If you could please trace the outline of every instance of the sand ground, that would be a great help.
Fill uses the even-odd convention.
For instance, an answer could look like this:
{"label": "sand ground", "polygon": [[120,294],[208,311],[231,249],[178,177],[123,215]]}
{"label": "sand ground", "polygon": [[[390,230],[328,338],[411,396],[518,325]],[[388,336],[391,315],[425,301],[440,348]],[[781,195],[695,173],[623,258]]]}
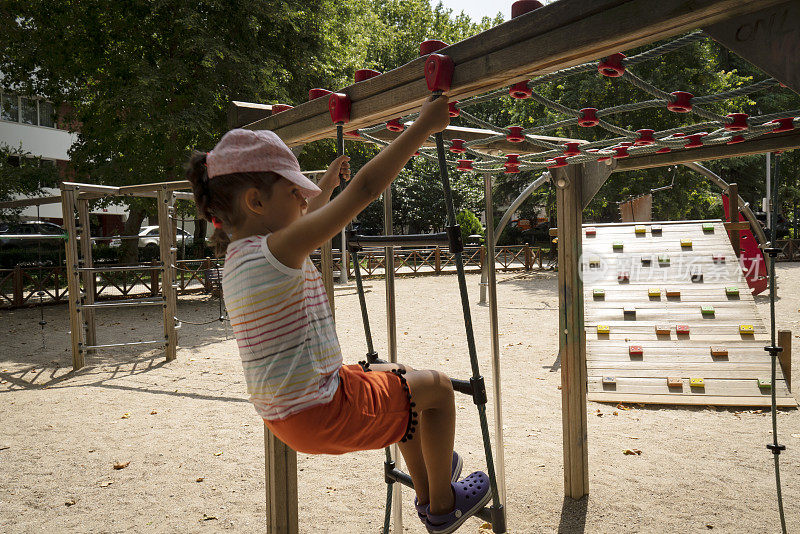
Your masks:
{"label": "sand ground", "polygon": [[[85,369],[71,373],[67,307],[45,307],[46,330],[39,332],[39,310],[0,311],[4,333],[0,358],[0,532],[263,532],[265,523],[263,431],[259,420],[247,399],[235,342],[226,325],[182,326],[177,360],[166,365],[160,351],[116,350],[88,357]],[[577,502],[563,498],[560,392],[560,374],[554,366],[557,353],[557,291],[554,273],[498,275],[509,533],[745,532],[779,532],[772,456],[764,446],[771,440],[770,418],[759,410],[618,406],[588,403],[590,496]],[[300,531],[307,533],[376,533],[382,523],[384,494],[381,450],[336,457],[299,455]],[[419,368],[437,368],[459,378],[470,375],[456,276],[402,278],[397,281],[398,344],[401,360]],[[780,458],[789,532],[800,531],[800,411],[787,409],[778,415],[780,441],[789,448]],[[160,335],[160,318],[151,308],[98,312],[99,343],[154,339]],[[363,358],[365,347],[355,291],[337,290],[337,324],[346,360],[351,363]],[[456,448],[465,457],[465,472],[485,468],[476,412],[470,400],[459,396]],[[800,264],[778,264],[781,296],[777,303],[778,326],[800,334]],[[467,276],[482,372],[490,378],[488,309],[477,305],[478,275]],[[376,347],[383,356],[386,350],[385,295],[383,280],[370,280],[368,298]],[[217,302],[206,297],[187,297],[179,303],[179,316],[196,321],[215,318]],[[412,494],[405,490],[403,515],[405,532],[425,532],[413,513]],[[480,532],[481,521],[471,518],[458,532]],[[768,300],[758,297],[762,317],[768,317]],[[800,384],[800,365],[795,365],[794,384]],[[641,449],[641,455],[623,455],[625,449]]]}

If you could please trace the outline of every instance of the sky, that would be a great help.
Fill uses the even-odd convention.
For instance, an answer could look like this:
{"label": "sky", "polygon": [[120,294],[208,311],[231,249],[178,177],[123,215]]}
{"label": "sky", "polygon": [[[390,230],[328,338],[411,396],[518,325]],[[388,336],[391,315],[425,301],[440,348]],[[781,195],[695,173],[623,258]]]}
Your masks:
{"label": "sky", "polygon": [[[493,18],[498,12],[502,13],[504,20],[510,19],[511,6],[515,0],[441,0],[444,6],[452,10],[457,14],[463,11],[474,21],[480,21],[483,16],[487,16]],[[431,5],[435,5],[438,0],[430,0]],[[550,2],[543,1],[544,5]]]}

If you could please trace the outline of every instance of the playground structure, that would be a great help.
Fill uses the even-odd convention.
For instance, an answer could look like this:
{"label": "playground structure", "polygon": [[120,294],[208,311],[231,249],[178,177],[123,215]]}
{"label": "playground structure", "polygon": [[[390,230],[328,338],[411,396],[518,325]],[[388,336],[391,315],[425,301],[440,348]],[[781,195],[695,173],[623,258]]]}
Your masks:
{"label": "playground structure", "polygon": [[[789,64],[795,59],[762,52],[782,46],[789,48],[791,36],[762,21],[781,20],[797,27],[798,3],[767,0],[756,4],[716,0],[692,3],[664,0],[656,6],[645,0],[581,2],[577,0],[564,0],[517,15],[509,22],[454,45],[438,49],[390,73],[367,78],[343,90],[334,100],[350,107],[346,126],[363,140],[381,145],[391,140],[423,100],[431,94],[422,72],[433,58],[434,71],[452,59],[453,75],[447,95],[461,101],[452,107],[464,120],[479,122],[463,108],[508,93],[508,88],[555,109],[557,105],[534,93],[535,85],[599,67],[595,59],[606,57],[606,68],[655,96],[655,100],[610,110],[558,110],[570,118],[553,125],[524,130],[520,127],[498,128],[483,122],[479,124],[487,133],[465,140],[469,132],[450,129],[442,135],[453,153],[473,155],[477,160],[446,161],[447,166],[484,173],[489,207],[492,174],[550,168],[542,180],[552,180],[557,188],[559,243],[559,320],[564,436],[564,494],[577,499],[588,493],[588,464],[586,419],[587,349],[584,303],[582,210],[611,173],[800,147],[797,112],[751,118],[710,116],[702,108],[703,98],[725,99],[731,94],[703,97],[669,94],[635,77],[628,68],[636,62],[619,57],[617,52],[703,26],[713,37],[749,59],[796,92],[800,87],[800,71]],[[80,295],[78,279],[91,272],[91,256],[82,250],[81,202],[107,195],[157,196],[159,204],[159,226],[171,231],[172,241],[162,240],[160,247],[164,280],[174,282],[174,219],[169,209],[186,182],[114,188],[66,183],[62,196],[65,222],[71,221],[68,260],[73,354],[82,356],[88,351],[101,349],[81,326],[90,322],[95,304]],[[232,125],[272,129],[291,146],[336,136],[336,125],[328,107],[333,100],[318,98],[293,108],[262,106],[261,113],[249,113],[248,121]],[[268,527],[271,532],[297,532],[296,456],[267,432],[265,442],[267,463]],[[674,132],[626,131],[602,120],[613,113],[666,105],[699,113],[709,121],[680,129],[689,135],[673,137]],[[583,122],[608,129],[620,137],[589,143],[538,135],[549,130]],[[164,341],[168,359],[175,349],[174,296],[164,283]],[[493,362],[499,359],[494,271],[490,265],[489,278]],[[390,360],[396,361],[394,303],[386,300]],[[779,83],[768,79],[743,89],[736,94],[751,94]],[[323,268],[324,279],[333,308],[332,270]],[[746,50],[734,41],[744,28],[750,31]],[[442,161],[442,155],[423,148],[420,156]],[[502,429],[498,428],[497,456],[501,467]],[[384,196],[384,209],[391,213],[391,191]],[[387,277],[387,295],[391,295],[393,275]],[[679,41],[685,43],[702,37],[693,34]],[[492,372],[499,393],[499,373]],[[704,136],[699,130],[717,128]],[[496,424],[501,424],[502,416],[496,411]],[[519,2],[535,8],[538,2]],[[643,53],[636,61],[653,57]],[[388,216],[386,234],[392,233]],[[730,208],[736,215],[742,205]],[[746,227],[730,227],[734,233]],[[507,152],[502,158],[493,151]]]}
{"label": "playground structure", "polygon": [[[758,314],[723,224],[719,220],[585,225],[583,267],[585,314],[587,347],[588,400],[603,402],[634,402],[658,404],[769,406],[771,389],[769,356],[762,349],[769,341],[767,330]],[[778,374],[775,386],[778,406],[793,407],[798,405],[789,392],[786,376],[790,362],[781,361],[784,372]],[[790,336],[780,344],[791,347]],[[791,357],[785,350],[781,358]]]}
{"label": "playground structure", "polygon": [[[495,134],[469,141],[446,132],[436,137],[436,154],[424,146],[419,155],[439,162],[444,180],[449,168],[491,174],[550,169],[549,175],[557,189],[559,284],[559,317],[565,496],[579,498],[588,493],[587,407],[587,351],[584,310],[582,211],[612,172],[650,168],[797,148],[800,144],[798,111],[752,117],[739,112],[720,117],[702,105],[779,86],[800,92],[800,71],[794,64],[795,33],[800,21],[800,4],[795,1],[766,1],[753,3],[713,0],[688,4],[673,0],[661,2],[600,0],[592,3],[564,0],[545,6],[532,0],[515,2],[510,21],[453,45],[429,41],[422,44],[420,58],[390,72],[358,71],[356,83],[335,93],[317,88],[310,92],[308,102],[296,106],[276,105],[256,120],[258,110],[235,110],[230,116],[246,115],[252,122],[240,121],[232,125],[274,131],[291,147],[321,139],[338,138],[341,153],[342,131],[346,123],[349,137],[385,146],[414,116],[413,112],[431,93],[446,92],[451,101],[451,114]],[[774,77],[727,92],[697,97],[685,91],[668,92],[632,74],[631,67],[708,35]],[[648,101],[630,103],[602,110],[590,107],[571,109],[537,94],[535,86],[590,71],[631,83],[654,98]],[[282,455],[269,445],[266,449],[270,532],[296,532],[296,488],[290,451]],[[465,111],[468,106],[509,95],[513,98],[530,98],[565,117],[562,121],[530,128],[494,126]],[[644,128],[631,132],[605,120],[613,114],[662,107],[676,113],[695,113],[707,121],[658,132]],[[598,141],[555,144],[534,136],[572,125],[603,128],[617,137]],[[704,29],[627,59],[622,51],[699,28]],[[774,365],[781,348],[777,346],[774,333],[768,350]],[[445,137],[450,151],[465,159],[446,160],[443,147]],[[748,227],[731,225],[735,250],[739,248],[738,232]],[[392,353],[393,310],[389,309],[389,349]],[[776,463],[780,449],[775,435],[771,449]],[[286,485],[275,484],[277,471],[286,476]],[[495,332],[491,350],[499,355]],[[730,208],[736,222],[740,206]],[[777,250],[769,246],[772,261]]]}

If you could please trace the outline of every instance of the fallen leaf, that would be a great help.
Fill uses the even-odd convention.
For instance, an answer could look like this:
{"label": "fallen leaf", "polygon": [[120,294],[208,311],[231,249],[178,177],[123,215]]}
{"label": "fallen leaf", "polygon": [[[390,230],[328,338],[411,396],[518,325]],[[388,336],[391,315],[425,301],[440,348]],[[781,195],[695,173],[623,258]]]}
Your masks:
{"label": "fallen leaf", "polygon": [[74,498],[70,498],[69,500],[65,501],[65,503],[64,504],[69,507],[76,504],[76,502]]}
{"label": "fallen leaf", "polygon": [[223,453],[223,451],[219,451],[214,453],[214,456],[221,456]]}
{"label": "fallen leaf", "polygon": [[640,439],[638,436],[625,436],[626,438],[631,439],[637,440]]}
{"label": "fallen leaf", "polygon": [[128,413],[124,413],[121,418],[122,419],[128,419],[130,416],[130,414]]}
{"label": "fallen leaf", "polygon": [[217,517],[212,515],[208,515],[204,513],[202,521],[218,520],[217,519]]}
{"label": "fallen leaf", "polygon": [[204,481],[204,477],[198,477],[196,480],[197,483],[202,482]]}
{"label": "fallen leaf", "polygon": [[623,452],[623,454],[628,455],[641,455],[642,453],[642,451],[637,449],[625,449]]}
{"label": "fallen leaf", "polygon": [[112,467],[116,470],[120,470],[125,468],[130,464],[130,460],[126,462],[115,462]]}
{"label": "fallen leaf", "polygon": [[630,408],[620,403],[615,407],[618,409],[627,411],[631,409]]}
{"label": "fallen leaf", "polygon": [[112,484],[112,481],[105,481],[100,483],[100,487],[107,487]]}
{"label": "fallen leaf", "polygon": [[150,412],[150,415],[156,415],[158,412],[155,410],[154,410]]}

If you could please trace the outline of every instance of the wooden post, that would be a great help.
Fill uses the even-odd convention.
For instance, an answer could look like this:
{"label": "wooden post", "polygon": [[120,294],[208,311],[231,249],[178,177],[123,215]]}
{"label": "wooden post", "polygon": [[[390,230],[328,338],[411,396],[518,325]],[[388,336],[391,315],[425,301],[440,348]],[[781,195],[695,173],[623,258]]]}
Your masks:
{"label": "wooden post", "polygon": [[[729,200],[729,222],[739,222],[739,206],[738,183],[730,183],[728,192]],[[740,239],[740,234],[738,229],[731,229],[729,234],[735,255],[738,259],[740,255],[740,248],[741,244]]]}
{"label": "wooden post", "polygon": [[174,210],[175,194],[165,186],[159,188],[157,201],[159,232],[159,245],[162,270],[163,320],[166,360],[171,361],[176,358],[177,344],[177,332],[175,328],[175,319],[177,311],[176,273],[175,269],[176,255],[176,238],[177,224],[174,218]]}
{"label": "wooden post", "polygon": [[267,534],[295,534],[299,533],[298,508],[297,469],[297,457],[296,452],[287,446],[272,434],[265,424],[264,429],[265,457],[266,507]]}
{"label": "wooden post", "polygon": [[480,246],[479,261],[480,268],[483,269],[484,266],[486,261],[486,247],[484,246]]}
{"label": "wooden post", "polygon": [[537,247],[536,251],[536,255],[539,269],[542,269],[543,266],[542,261],[542,251],[541,247]]}
{"label": "wooden post", "polygon": [[73,370],[77,370],[84,366],[84,361],[81,310],[78,305],[81,301],[78,265],[77,229],[75,223],[75,190],[71,186],[61,185],[62,196],[62,213],[65,230],[69,236],[65,242],[66,271],[68,290],[68,300],[70,316],[70,333],[73,358]]}
{"label": "wooden post", "polygon": [[150,271],[151,285],[151,296],[154,297],[158,296],[159,292],[159,287],[160,267],[156,261],[152,261],[151,264],[155,267]]}
{"label": "wooden post", "polygon": [[[78,217],[80,228],[78,234],[80,238],[79,244],[83,267],[93,267],[93,263],[91,233],[88,200],[86,199],[76,199],[78,211]],[[82,272],[81,277],[83,284],[83,289],[85,294],[84,303],[89,304],[94,304],[96,292],[96,276],[94,272]],[[88,307],[83,313],[83,318],[86,330],[86,345],[96,345],[96,329],[94,309]],[[88,354],[94,351],[87,351]]]}
{"label": "wooden post", "polygon": [[12,304],[14,307],[18,307],[22,306],[24,293],[23,275],[22,269],[19,265],[15,265],[13,270],[12,281],[13,291]]}
{"label": "wooden post", "polygon": [[203,262],[204,278],[204,292],[211,293],[212,283],[210,274],[211,264],[210,258],[205,258]]}
{"label": "wooden post", "polygon": [[441,250],[439,246],[437,245],[435,249],[434,255],[435,263],[435,273],[436,275],[440,274],[441,270]]}
{"label": "wooden post", "polygon": [[792,342],[792,335],[790,330],[778,330],[778,345],[783,349],[778,356],[781,369],[786,380],[787,387],[791,392],[791,364]]}
{"label": "wooden post", "polygon": [[563,448],[565,496],[578,499],[588,494],[588,480],[587,415],[586,397],[587,381],[584,318],[583,284],[580,270],[582,249],[582,187],[585,173],[582,166],[572,164],[566,168],[556,169],[552,175],[557,188],[558,250],[559,320],[560,355],[561,361]]}
{"label": "wooden post", "polygon": [[531,248],[529,244],[524,244],[524,270],[532,270],[532,259]]}

